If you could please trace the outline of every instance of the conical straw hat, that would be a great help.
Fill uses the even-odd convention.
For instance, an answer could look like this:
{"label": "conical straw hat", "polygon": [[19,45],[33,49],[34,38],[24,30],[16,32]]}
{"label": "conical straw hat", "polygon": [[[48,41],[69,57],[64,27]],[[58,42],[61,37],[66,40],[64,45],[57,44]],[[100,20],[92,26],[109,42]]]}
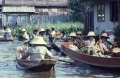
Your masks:
{"label": "conical straw hat", "polygon": [[56,32],[54,36],[56,38],[60,38],[64,35],[60,32]]}
{"label": "conical straw hat", "polygon": [[90,31],[87,36],[96,36],[94,32],[92,31]]}
{"label": "conical straw hat", "polygon": [[100,36],[104,37],[108,37],[107,33],[102,33],[102,35]]}
{"label": "conical straw hat", "polygon": [[39,32],[45,32],[45,29],[44,28],[40,28]]}
{"label": "conical straw hat", "polygon": [[69,36],[72,37],[76,37],[77,36],[75,32],[71,32]]}
{"label": "conical straw hat", "polygon": [[33,39],[34,40],[29,43],[34,44],[44,44],[42,45],[48,44],[44,41],[43,37],[36,37]]}
{"label": "conical straw hat", "polygon": [[24,29],[22,29],[22,31],[27,31]]}

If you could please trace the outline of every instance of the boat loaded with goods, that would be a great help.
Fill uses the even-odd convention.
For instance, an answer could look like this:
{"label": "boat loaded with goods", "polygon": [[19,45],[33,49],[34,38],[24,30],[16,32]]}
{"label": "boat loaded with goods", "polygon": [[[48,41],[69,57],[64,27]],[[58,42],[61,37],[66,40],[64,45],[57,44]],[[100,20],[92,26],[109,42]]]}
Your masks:
{"label": "boat loaded with goods", "polygon": [[41,60],[43,59],[33,60],[35,61],[31,60],[30,61],[30,56],[27,57],[29,58],[23,59],[25,60],[21,59],[21,52],[20,54],[19,50],[24,50],[26,52],[28,49],[28,45],[25,45],[17,47],[16,61],[16,64],[18,68],[22,69],[35,70],[44,71],[48,71],[52,69],[52,67],[53,69],[55,65],[57,61],[57,60],[49,57],[47,56],[46,55],[45,59]]}

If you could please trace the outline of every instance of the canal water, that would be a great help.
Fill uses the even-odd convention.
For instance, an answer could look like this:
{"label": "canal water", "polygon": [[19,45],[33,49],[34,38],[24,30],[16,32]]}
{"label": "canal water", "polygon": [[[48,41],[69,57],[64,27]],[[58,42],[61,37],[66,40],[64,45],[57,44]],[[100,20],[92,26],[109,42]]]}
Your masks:
{"label": "canal water", "polygon": [[66,57],[60,56],[60,52],[57,52],[53,50],[50,51],[55,55],[53,56],[61,61],[58,61],[53,70],[44,72],[34,72],[26,70],[21,70],[17,68],[15,63],[16,55],[16,47],[23,44],[23,43],[18,41],[14,41],[12,42],[0,42],[0,78],[120,78],[120,71],[116,72],[113,72],[113,70],[106,71],[105,69],[96,68],[94,67],[90,67],[89,65],[81,63],[77,64],[78,63],[73,63],[73,62],[70,58]]}

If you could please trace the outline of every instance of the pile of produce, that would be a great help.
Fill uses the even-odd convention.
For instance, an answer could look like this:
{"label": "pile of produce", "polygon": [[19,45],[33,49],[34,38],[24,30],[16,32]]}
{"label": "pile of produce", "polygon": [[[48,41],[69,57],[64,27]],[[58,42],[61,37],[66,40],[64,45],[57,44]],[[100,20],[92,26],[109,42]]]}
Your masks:
{"label": "pile of produce", "polygon": [[116,48],[112,49],[112,51],[116,53],[120,52],[120,48]]}
{"label": "pile of produce", "polygon": [[81,52],[86,54],[95,56],[100,57],[112,57],[108,55],[104,55],[104,52],[98,48],[94,46],[95,47],[84,47],[80,49]]}
{"label": "pile of produce", "polygon": [[26,52],[28,49],[29,48],[28,45],[24,45],[17,47],[18,52],[20,50],[24,50]]}

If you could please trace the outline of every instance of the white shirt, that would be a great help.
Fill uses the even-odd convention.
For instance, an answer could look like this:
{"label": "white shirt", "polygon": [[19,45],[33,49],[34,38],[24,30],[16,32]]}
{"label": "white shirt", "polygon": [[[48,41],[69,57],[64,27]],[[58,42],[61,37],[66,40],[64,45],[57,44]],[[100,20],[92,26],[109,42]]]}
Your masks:
{"label": "white shirt", "polygon": [[53,38],[55,34],[55,31],[52,31],[51,34]]}
{"label": "white shirt", "polygon": [[44,59],[46,54],[47,55],[51,57],[54,55],[44,46],[35,46],[30,48],[29,47],[28,51],[22,54],[22,59],[26,59],[30,54],[30,60],[33,60]]}
{"label": "white shirt", "polygon": [[88,40],[84,42],[87,44],[87,47],[93,47],[95,44],[95,39],[91,40],[93,41]]}
{"label": "white shirt", "polygon": [[53,44],[55,44],[57,42],[62,42],[61,38],[58,39],[54,38],[53,40]]}

